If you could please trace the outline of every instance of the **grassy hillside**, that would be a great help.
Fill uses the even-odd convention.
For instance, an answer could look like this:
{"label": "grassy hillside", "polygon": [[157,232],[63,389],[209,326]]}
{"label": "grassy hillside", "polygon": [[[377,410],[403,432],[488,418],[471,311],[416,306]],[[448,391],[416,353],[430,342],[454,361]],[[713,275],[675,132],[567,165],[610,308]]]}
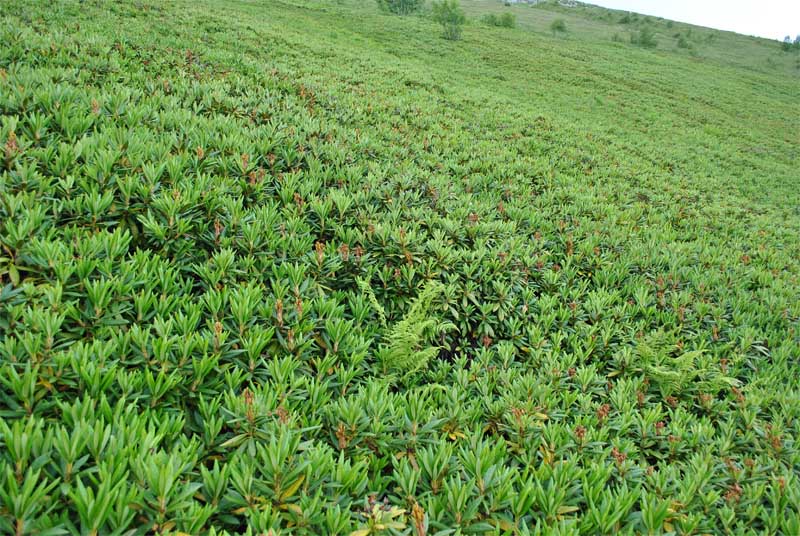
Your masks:
{"label": "grassy hillside", "polygon": [[488,13],[511,13],[515,15],[518,27],[525,30],[549,34],[552,21],[558,19],[564,20],[568,31],[565,36],[571,39],[598,43],[616,40],[629,44],[631,35],[643,28],[650,28],[654,34],[657,50],[693,58],[697,61],[709,61],[776,75],[792,74],[800,77],[800,56],[782,53],[775,40],[753,37],[667,20],[657,17],[604,8],[588,4],[578,4],[572,7],[553,1],[545,1],[534,4],[518,4],[507,6],[501,1],[485,0],[464,0],[463,5],[467,13],[477,19]]}
{"label": "grassy hillside", "polygon": [[[693,56],[660,40],[654,51],[610,39],[606,11],[518,6],[518,29],[490,28],[477,20],[489,3],[464,3],[473,17],[459,42],[444,41],[427,17],[380,14],[372,4],[320,1],[22,2],[0,5],[0,246],[0,532],[22,534],[519,534],[800,533],[800,456],[797,449],[800,368],[800,140],[797,129],[800,82],[788,56],[758,40],[720,33]],[[566,20],[569,33],[555,38],[546,30],[553,12]],[[732,60],[731,42],[749,53]]]}

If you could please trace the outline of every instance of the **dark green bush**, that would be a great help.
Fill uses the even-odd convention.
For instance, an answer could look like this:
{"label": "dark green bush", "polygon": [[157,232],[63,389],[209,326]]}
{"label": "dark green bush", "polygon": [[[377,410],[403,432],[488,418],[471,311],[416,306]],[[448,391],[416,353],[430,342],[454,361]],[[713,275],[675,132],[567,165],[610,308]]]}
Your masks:
{"label": "dark green bush", "polygon": [[653,30],[648,27],[642,27],[639,31],[632,34],[630,38],[631,43],[648,49],[657,48],[657,43]]}
{"label": "dark green bush", "polygon": [[499,23],[498,25],[501,27],[510,28],[514,28],[516,25],[516,17],[514,14],[506,12],[500,16]]}
{"label": "dark green bush", "polygon": [[781,47],[783,51],[788,52],[795,50],[800,51],[800,34],[793,40],[787,35],[781,43]]}
{"label": "dark green bush", "polygon": [[424,0],[376,0],[380,9],[387,12],[399,15],[407,15],[417,11],[421,8],[424,3]]}
{"label": "dark green bush", "polygon": [[458,0],[443,0],[433,2],[432,7],[433,19],[441,25],[443,29],[443,38],[450,40],[458,40],[461,36],[463,26],[466,20],[465,14],[461,8]]}
{"label": "dark green bush", "polygon": [[483,22],[491,26],[500,27],[510,28],[514,28],[516,24],[516,16],[511,13],[504,13],[498,16],[498,15],[491,13],[486,15],[482,18]]}
{"label": "dark green bush", "polygon": [[552,21],[550,25],[550,29],[554,36],[558,33],[566,33],[567,29],[566,22],[562,19],[559,18]]}

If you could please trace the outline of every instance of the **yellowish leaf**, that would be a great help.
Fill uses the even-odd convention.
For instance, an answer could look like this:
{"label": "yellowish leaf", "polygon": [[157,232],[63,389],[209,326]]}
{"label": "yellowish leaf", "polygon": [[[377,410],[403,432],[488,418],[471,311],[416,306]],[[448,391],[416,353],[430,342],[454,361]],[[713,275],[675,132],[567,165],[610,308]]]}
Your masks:
{"label": "yellowish leaf", "polygon": [[514,530],[514,525],[509,520],[503,519],[498,520],[491,520],[489,523],[497,527],[501,530],[506,532],[510,532]]}
{"label": "yellowish leaf", "polygon": [[389,515],[391,519],[392,518],[400,516],[404,514],[405,514],[405,510],[401,508],[396,506],[392,506],[389,511]]}
{"label": "yellowish leaf", "polygon": [[280,496],[280,501],[283,502],[295,494],[295,493],[299,488],[302,484],[305,478],[305,475],[301,475],[298,479],[285,490]]}
{"label": "yellowish leaf", "polygon": [[48,380],[41,378],[38,383],[46,389],[49,390],[53,390],[53,386]]}
{"label": "yellowish leaf", "polygon": [[295,504],[285,503],[287,504],[282,504],[281,503],[280,508],[290,511],[298,515],[302,515],[303,514],[302,510],[299,505]]}

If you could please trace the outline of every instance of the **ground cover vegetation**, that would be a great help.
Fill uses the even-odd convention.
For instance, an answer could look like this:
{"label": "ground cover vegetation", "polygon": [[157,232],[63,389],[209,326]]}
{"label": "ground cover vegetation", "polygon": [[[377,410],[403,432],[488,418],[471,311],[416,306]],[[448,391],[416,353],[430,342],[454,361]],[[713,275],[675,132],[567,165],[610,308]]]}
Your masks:
{"label": "ground cover vegetation", "polygon": [[[800,287],[797,76],[778,45],[721,33],[696,58],[666,44],[660,29],[654,50],[586,31],[601,20],[617,24],[621,14],[542,7],[556,16],[531,26],[530,7],[515,8],[517,29],[479,23],[495,4],[464,4],[468,17],[459,41],[447,41],[425,7],[415,15],[396,15],[391,5],[320,1],[80,2],[23,0],[0,5],[0,532],[11,534],[609,534],[800,533],[799,429]],[[569,33],[551,36],[552,18],[563,19]],[[753,54],[730,62],[726,50],[739,46]]]}
{"label": "ground cover vegetation", "polygon": [[544,34],[556,20],[563,19],[571,39],[589,44],[613,41],[628,44],[637,40],[642,30],[653,33],[656,49],[681,54],[688,57],[705,59],[717,64],[724,64],[762,72],[800,74],[800,41],[788,36],[781,42],[774,39],[755,38],[645,15],[603,8],[589,4],[562,2],[555,0],[545,0],[533,3],[505,4],[489,0],[460,0],[468,17],[487,17],[510,13],[515,16],[519,28]]}

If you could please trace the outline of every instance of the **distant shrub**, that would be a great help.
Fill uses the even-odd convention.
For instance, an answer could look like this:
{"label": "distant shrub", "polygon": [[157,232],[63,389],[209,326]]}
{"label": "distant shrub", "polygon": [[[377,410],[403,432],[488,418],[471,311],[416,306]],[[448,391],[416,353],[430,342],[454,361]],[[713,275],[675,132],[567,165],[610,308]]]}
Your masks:
{"label": "distant shrub", "polygon": [[684,36],[680,35],[678,38],[677,45],[678,48],[690,48],[690,44]]}
{"label": "distant shrub", "polygon": [[507,28],[514,28],[516,25],[516,16],[512,13],[505,13],[500,16],[499,22],[499,26]]}
{"label": "distant shrub", "polygon": [[670,20],[671,21],[667,21],[666,26],[668,28],[672,28],[674,26],[674,22]]}
{"label": "distant shrub", "polygon": [[424,3],[424,0],[376,0],[380,9],[387,12],[399,15],[407,15],[419,10]]}
{"label": "distant shrub", "polygon": [[442,0],[438,1],[434,1],[432,5],[433,19],[442,25],[443,29],[443,38],[450,40],[458,40],[461,36],[463,24],[465,23],[466,17],[457,0]]}
{"label": "distant shrub", "polygon": [[788,52],[794,50],[800,51],[800,34],[792,41],[791,37],[787,35],[784,39],[781,45],[783,51]]}
{"label": "distant shrub", "polygon": [[632,34],[630,39],[632,44],[635,44],[644,48],[655,48],[657,44],[653,30],[648,27],[642,27],[639,31]]}
{"label": "distant shrub", "polygon": [[497,27],[514,28],[516,24],[516,16],[511,13],[505,13],[499,16],[495,14],[488,14],[484,16],[482,20],[488,25]]}
{"label": "distant shrub", "polygon": [[629,13],[627,13],[621,17],[619,21],[622,24],[629,24],[632,22],[631,17]]}
{"label": "distant shrub", "polygon": [[623,38],[617,33],[615,33],[612,37],[612,41],[615,42],[620,42],[618,43],[624,42]]}
{"label": "distant shrub", "polygon": [[567,29],[566,22],[562,19],[555,19],[550,25],[550,29],[554,36],[558,33],[566,33]]}

